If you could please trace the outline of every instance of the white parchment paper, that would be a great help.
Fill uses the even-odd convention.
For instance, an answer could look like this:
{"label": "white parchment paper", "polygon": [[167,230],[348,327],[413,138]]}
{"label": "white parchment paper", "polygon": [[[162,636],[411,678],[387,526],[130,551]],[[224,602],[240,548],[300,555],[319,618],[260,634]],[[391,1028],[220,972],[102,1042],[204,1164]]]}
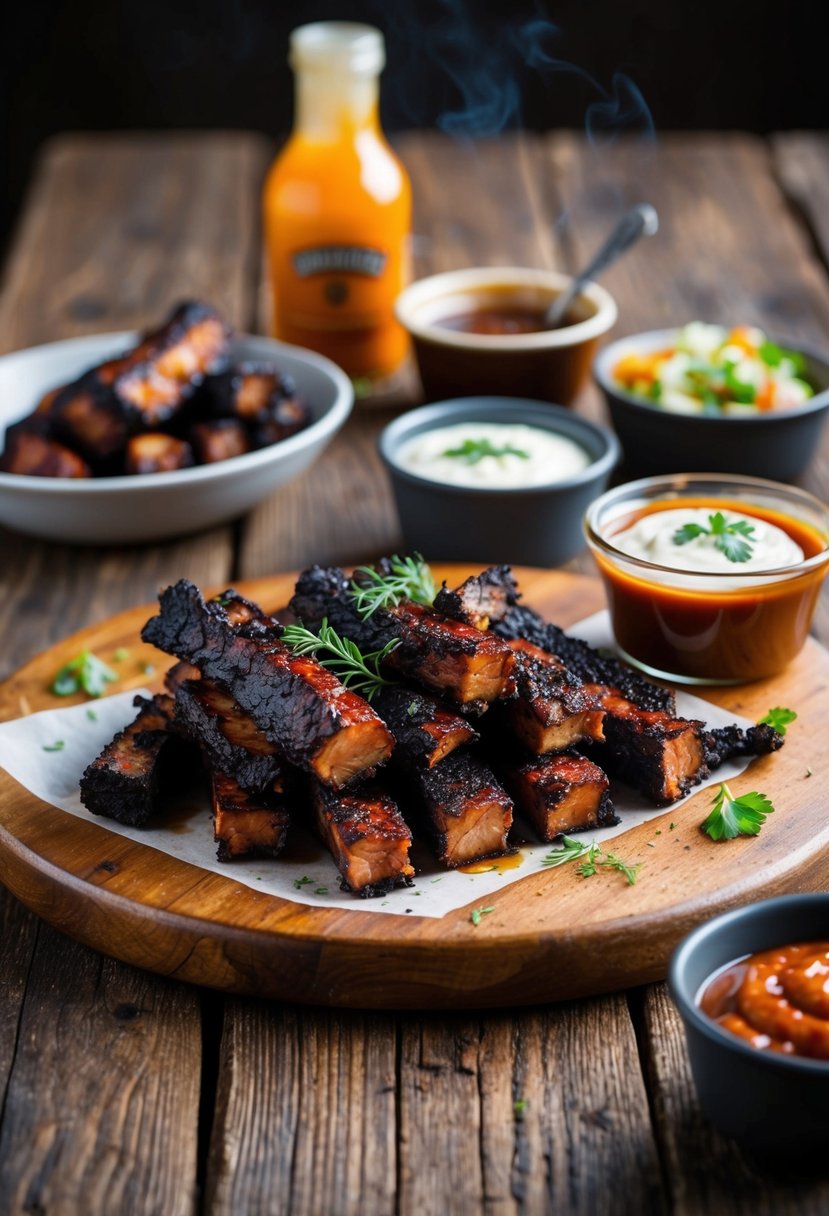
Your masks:
{"label": "white parchment paper", "polygon": [[[542,860],[557,845],[521,845],[519,865],[513,869],[470,874],[442,869],[420,845],[413,850],[413,862],[418,872],[414,885],[375,899],[361,899],[340,890],[336,868],[327,853],[315,843],[304,827],[291,831],[297,838],[278,859],[252,859],[223,864],[216,860],[208,799],[202,792],[189,793],[172,827],[131,828],[91,814],[81,804],[77,790],[81,773],[117,732],[136,716],[132,703],[136,689],[80,705],[44,711],[0,725],[0,764],[14,779],[46,803],[110,831],[250,887],[297,903],[325,907],[347,907],[360,912],[379,914],[411,914],[438,918],[464,905],[488,906],[492,896],[507,886],[543,869]],[[681,822],[682,802],[655,809],[634,792],[614,782],[612,793],[622,823],[614,827],[580,835],[579,839],[603,843],[630,828],[657,817]],[[714,727],[737,721],[743,727],[752,724],[681,690],[676,696],[679,716],[702,719]],[[598,647],[612,646],[608,614],[601,611],[567,631]],[[723,765],[711,778],[693,791],[733,778],[747,767],[750,758],[740,757]],[[531,831],[521,832],[518,837],[532,837]],[[647,881],[647,865],[639,881]]]}

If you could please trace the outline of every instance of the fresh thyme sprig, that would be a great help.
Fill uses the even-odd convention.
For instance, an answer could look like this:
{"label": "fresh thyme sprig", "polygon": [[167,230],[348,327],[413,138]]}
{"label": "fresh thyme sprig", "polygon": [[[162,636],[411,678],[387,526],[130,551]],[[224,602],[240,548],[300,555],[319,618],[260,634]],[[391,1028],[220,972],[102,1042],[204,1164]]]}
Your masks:
{"label": "fresh thyme sprig", "polygon": [[405,599],[428,606],[433,603],[437,590],[430,568],[419,552],[402,558],[396,555],[389,558],[389,571],[383,572],[367,566],[358,567],[349,589],[349,595],[357,611],[363,619],[369,618],[379,607],[392,606]]}
{"label": "fresh thyme sprig", "polygon": [[714,536],[714,547],[724,554],[729,561],[737,563],[747,562],[751,558],[754,539],[754,525],[743,519],[727,522],[723,513],[718,511],[708,515],[709,527],[691,522],[685,524],[674,532],[672,539],[676,545],[683,545],[702,535]]}
{"label": "fresh thyme sprig", "polygon": [[553,850],[542,859],[542,865],[546,868],[551,868],[584,858],[576,868],[576,873],[583,878],[593,877],[598,872],[600,867],[615,870],[623,874],[629,885],[634,885],[643,863],[629,864],[610,851],[605,853],[595,841],[589,844],[566,836],[561,836],[562,848]]}
{"label": "fresh thyme sprig", "polygon": [[338,634],[325,618],[321,623],[318,636],[300,624],[286,626],[279,639],[297,655],[313,655],[324,666],[333,672],[345,686],[371,700],[374,694],[380,687],[394,684],[380,673],[380,663],[398,644],[398,640],[394,639],[380,649],[363,654],[353,641]]}
{"label": "fresh thyme sprig", "polygon": [[701,830],[708,834],[713,841],[730,840],[740,835],[753,836],[758,834],[768,814],[773,812],[775,808],[771,802],[764,794],[753,791],[735,799],[726,783],[721,783],[718,791],[714,798],[712,811],[701,825]]}

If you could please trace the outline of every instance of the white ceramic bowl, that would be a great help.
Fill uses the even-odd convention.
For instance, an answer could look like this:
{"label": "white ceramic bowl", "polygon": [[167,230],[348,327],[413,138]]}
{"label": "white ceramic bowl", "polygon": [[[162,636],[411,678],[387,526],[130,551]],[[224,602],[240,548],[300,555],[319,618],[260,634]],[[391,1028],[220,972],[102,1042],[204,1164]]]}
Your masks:
{"label": "white ceramic bowl", "polygon": [[[344,372],[328,359],[310,351],[263,337],[236,335],[229,348],[232,359],[271,362],[294,379],[297,390],[312,412],[313,421],[307,428],[276,444],[213,464],[161,473],[87,479],[51,478],[0,473],[0,523],[25,533],[54,541],[97,544],[152,541],[213,526],[244,513],[278,487],[308,468],[344,423],[353,406],[353,387]],[[30,413],[45,392],[78,376],[86,369],[121,353],[140,338],[137,333],[119,332],[66,340],[17,352],[0,358],[0,446],[7,426]]]}

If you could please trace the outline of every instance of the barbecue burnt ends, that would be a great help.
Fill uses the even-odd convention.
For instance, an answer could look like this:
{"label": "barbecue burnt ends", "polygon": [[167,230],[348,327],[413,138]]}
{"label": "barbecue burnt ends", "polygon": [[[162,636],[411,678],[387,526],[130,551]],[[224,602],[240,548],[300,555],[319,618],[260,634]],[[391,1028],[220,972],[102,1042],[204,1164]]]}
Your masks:
{"label": "barbecue burnt ends", "polygon": [[293,382],[272,365],[229,362],[231,329],[216,309],[199,301],[180,304],[162,325],[121,356],[89,369],[72,382],[48,391],[32,414],[7,429],[5,449],[0,456],[0,471],[32,476],[81,478],[160,473],[219,461],[279,442],[310,424],[310,409],[297,395]]}
{"label": "barbecue burnt ends", "polygon": [[164,758],[189,745],[188,767],[201,760],[211,791],[214,833],[220,861],[278,854],[297,821],[313,828],[332,853],[344,889],[366,897],[412,882],[412,828],[428,839],[441,864],[452,868],[510,852],[509,834],[516,809],[542,841],[617,823],[607,774],[620,776],[660,806],[675,801],[732,754],[763,754],[781,747],[784,738],[768,726],[707,729],[702,722],[677,717],[673,695],[524,609],[510,569],[501,565],[436,594],[433,607],[405,600],[358,612],[360,580],[336,568],[313,567],[300,574],[290,608],[307,630],[318,631],[325,620],[366,653],[393,643],[371,703],[349,689],[311,654],[294,654],[277,619],[231,588],[208,601],[185,579],[161,593],[159,614],[148,621],[141,636],[178,659],[165,678],[167,692],[137,703],[139,715],[88,768],[81,782],[82,799],[92,811],[135,825],[147,825],[160,813]]}

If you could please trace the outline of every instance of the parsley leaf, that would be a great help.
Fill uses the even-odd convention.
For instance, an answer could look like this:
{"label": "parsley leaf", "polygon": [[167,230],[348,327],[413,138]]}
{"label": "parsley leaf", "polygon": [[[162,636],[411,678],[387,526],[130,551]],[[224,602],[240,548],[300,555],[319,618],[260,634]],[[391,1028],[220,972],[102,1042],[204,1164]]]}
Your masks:
{"label": "parsley leaf", "polygon": [[768,814],[776,809],[764,794],[754,791],[735,799],[726,783],[721,783],[713,801],[713,809],[700,827],[713,841],[729,840],[741,835],[754,836],[758,834]]}
{"label": "parsley leaf", "polygon": [[722,512],[718,511],[708,515],[709,527],[692,522],[687,523],[676,529],[672,537],[673,543],[680,546],[686,544],[700,536],[709,535],[714,538],[714,547],[724,554],[728,560],[737,563],[745,562],[752,556],[755,526],[745,519],[739,519],[728,522]]}
{"label": "parsley leaf", "polygon": [[500,457],[506,455],[512,455],[525,460],[529,459],[529,453],[508,443],[498,446],[494,445],[488,438],[475,439],[467,438],[457,447],[444,450],[441,454],[447,457],[460,459],[471,465],[476,464],[485,457]]}
{"label": "parsley leaf", "polygon": [[69,696],[82,690],[92,697],[100,697],[108,684],[118,679],[117,673],[90,651],[85,649],[57,672],[50,687],[51,692],[58,696]]}
{"label": "parsley leaf", "polygon": [[785,735],[787,726],[793,722],[798,717],[797,712],[785,707],[774,707],[769,709],[766,715],[758,719],[758,724],[766,724],[771,726],[780,734]]}

